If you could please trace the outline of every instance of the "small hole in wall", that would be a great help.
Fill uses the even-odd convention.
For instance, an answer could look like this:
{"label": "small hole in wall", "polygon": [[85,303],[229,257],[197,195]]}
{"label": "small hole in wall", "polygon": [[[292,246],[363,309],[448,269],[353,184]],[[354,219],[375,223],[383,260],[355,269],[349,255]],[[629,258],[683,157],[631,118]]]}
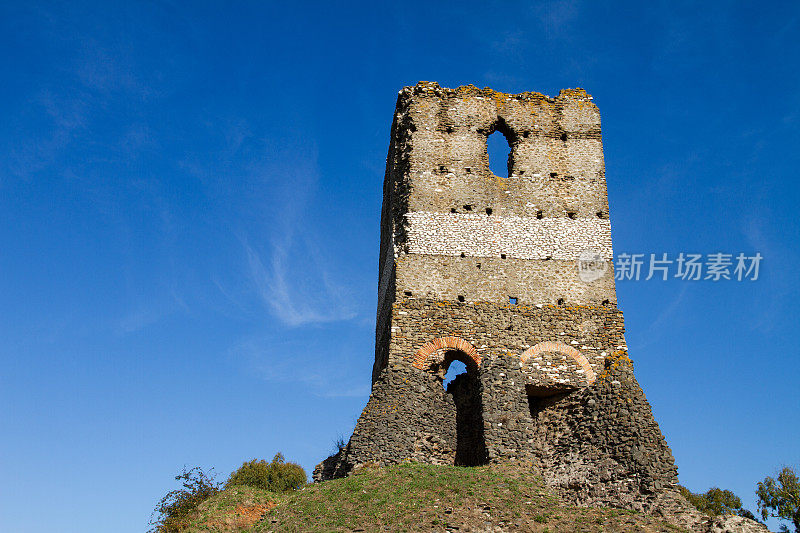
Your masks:
{"label": "small hole in wall", "polygon": [[597,217],[603,219],[607,217],[603,211],[599,211],[596,213]]}
{"label": "small hole in wall", "polygon": [[466,173],[470,174],[471,172],[471,167],[465,167],[465,169]]}
{"label": "small hole in wall", "polygon": [[544,260],[552,260],[552,255],[547,255],[549,256],[546,256]]}
{"label": "small hole in wall", "polygon": [[570,219],[574,219],[577,217],[577,213],[573,211],[569,211],[568,210],[567,215]]}
{"label": "small hole in wall", "polygon": [[477,263],[476,265],[477,269],[481,269],[481,263]]}
{"label": "small hole in wall", "polygon": [[444,165],[439,165],[439,171],[442,172],[446,172],[447,170],[446,166]]}
{"label": "small hole in wall", "polygon": [[464,252],[463,251],[460,255],[461,258],[465,258],[466,257]]}
{"label": "small hole in wall", "polygon": [[506,259],[506,254],[502,253],[504,254],[501,254],[501,259]]}
{"label": "small hole in wall", "polygon": [[487,215],[492,215],[492,211],[493,212],[492,208],[486,208],[485,210]]}
{"label": "small hole in wall", "polygon": [[447,133],[452,133],[454,130],[453,126],[448,125],[448,126],[445,127]]}
{"label": "small hole in wall", "polygon": [[560,138],[562,142],[566,142],[567,140],[567,133],[565,132],[563,132],[560,137]]}
{"label": "small hole in wall", "polygon": [[410,291],[404,291],[404,295],[409,297],[412,296],[412,292]]}
{"label": "small hole in wall", "polygon": [[551,178],[556,178],[558,177],[558,173],[554,172],[553,172],[549,174]]}
{"label": "small hole in wall", "polygon": [[541,210],[537,210],[536,213],[536,218],[538,219],[542,219],[543,217],[543,212]]}
{"label": "small hole in wall", "polygon": [[468,204],[463,206],[463,209],[467,211],[472,211],[473,206]]}
{"label": "small hole in wall", "polygon": [[563,298],[559,298],[557,301],[557,305],[561,306],[564,305],[564,300]]}
{"label": "small hole in wall", "polygon": [[451,208],[450,211],[450,213],[455,213],[457,212],[456,208]]}
{"label": "small hole in wall", "polygon": [[458,295],[458,297],[457,297],[459,302],[465,302],[465,297],[462,295]]}
{"label": "small hole in wall", "polygon": [[509,303],[512,305],[517,305],[518,301],[519,300],[515,297],[509,297]]}
{"label": "small hole in wall", "polygon": [[523,135],[524,138],[528,138],[530,135],[530,131],[526,130],[527,131],[524,131],[522,135]]}
{"label": "small hole in wall", "polygon": [[506,331],[512,331],[514,326],[510,325],[504,329],[508,330]]}
{"label": "small hole in wall", "polygon": [[606,299],[602,301],[602,305],[605,306],[609,305],[610,303],[611,302],[607,299]]}

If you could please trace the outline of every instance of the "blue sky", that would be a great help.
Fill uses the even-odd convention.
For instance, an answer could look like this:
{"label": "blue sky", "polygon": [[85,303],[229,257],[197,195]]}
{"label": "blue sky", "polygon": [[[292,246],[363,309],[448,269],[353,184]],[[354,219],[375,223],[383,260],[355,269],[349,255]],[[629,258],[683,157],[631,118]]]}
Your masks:
{"label": "blue sky", "polygon": [[182,465],[216,467],[223,477],[245,460],[281,452],[309,470],[330,452],[337,435],[348,436],[368,396],[373,353],[381,186],[393,109],[398,89],[428,79],[449,87],[470,83],[508,92],[534,90],[554,95],[563,87],[585,87],[601,109],[615,251],[632,253],[759,252],[765,257],[757,282],[624,281],[617,284],[636,372],[677,460],[681,482],[698,491],[716,485],[734,490],[753,511],[755,484],[783,464],[800,464],[800,398],[797,330],[800,138],[800,6],[795,2],[562,2],[545,3],[439,2],[352,5],[240,2],[45,4],[4,2],[0,8],[0,115],[0,427],[0,530],[20,532],[138,532]]}

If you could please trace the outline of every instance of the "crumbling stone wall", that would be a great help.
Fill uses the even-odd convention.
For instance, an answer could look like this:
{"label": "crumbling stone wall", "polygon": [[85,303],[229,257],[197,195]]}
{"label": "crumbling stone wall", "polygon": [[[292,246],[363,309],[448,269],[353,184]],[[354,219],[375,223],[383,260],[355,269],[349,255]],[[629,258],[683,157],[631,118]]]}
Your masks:
{"label": "crumbling stone wall", "polygon": [[[387,160],[382,213],[375,358],[371,396],[346,447],[319,465],[314,474],[316,481],[342,476],[361,464],[389,464],[409,460],[438,464],[482,464],[488,462],[521,462],[539,471],[547,482],[576,502],[646,507],[676,484],[674,460],[634,375],[624,338],[624,322],[616,301],[613,271],[594,281],[578,277],[576,259],[587,250],[608,261],[613,257],[599,113],[590,96],[582,89],[564,90],[554,99],[534,92],[511,95],[471,86],[449,89],[423,82],[399,91]],[[509,142],[508,176],[495,176],[488,167],[486,137],[499,130]],[[444,390],[442,379],[452,359],[464,361],[468,369]]]}

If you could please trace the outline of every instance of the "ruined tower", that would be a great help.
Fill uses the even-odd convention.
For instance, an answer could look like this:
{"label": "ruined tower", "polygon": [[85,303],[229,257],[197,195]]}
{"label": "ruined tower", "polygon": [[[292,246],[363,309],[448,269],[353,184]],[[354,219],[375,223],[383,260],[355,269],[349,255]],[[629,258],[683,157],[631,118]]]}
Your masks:
{"label": "ruined tower", "polygon": [[[616,305],[609,215],[599,113],[590,96],[582,89],[563,90],[554,99],[538,93],[506,94],[470,86],[448,89],[424,82],[399,91],[385,173],[381,228],[375,357],[370,398],[347,445],[316,468],[316,480],[342,476],[361,464],[389,464],[409,460],[438,464],[478,465],[493,462],[512,462],[528,465],[581,503],[611,503],[639,507],[677,482],[673,458],[634,375],[624,338],[623,315]],[[497,131],[504,135],[510,147],[507,175],[494,175],[489,168],[486,137]],[[468,370],[444,388],[442,378],[453,360],[461,360]]]}

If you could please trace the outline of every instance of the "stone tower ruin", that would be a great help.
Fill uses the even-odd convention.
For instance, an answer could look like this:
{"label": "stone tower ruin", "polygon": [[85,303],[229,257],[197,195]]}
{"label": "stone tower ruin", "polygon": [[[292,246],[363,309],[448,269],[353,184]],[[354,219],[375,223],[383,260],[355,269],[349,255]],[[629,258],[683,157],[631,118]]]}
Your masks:
{"label": "stone tower ruin", "polygon": [[[634,376],[626,345],[622,313],[617,306],[613,273],[611,237],[599,111],[583,89],[562,90],[555,99],[532,91],[514,95],[468,86],[450,89],[422,81],[399,92],[392,128],[383,192],[375,355],[370,398],[347,445],[316,468],[315,480],[345,476],[358,465],[396,463],[408,460],[437,464],[478,465],[500,461],[529,465],[551,485],[562,489],[577,502],[641,507],[677,482],[673,457]],[[486,138],[495,131],[504,135],[510,147],[507,176],[490,172]],[[468,370],[443,388],[443,377],[454,359],[463,362]]]}

